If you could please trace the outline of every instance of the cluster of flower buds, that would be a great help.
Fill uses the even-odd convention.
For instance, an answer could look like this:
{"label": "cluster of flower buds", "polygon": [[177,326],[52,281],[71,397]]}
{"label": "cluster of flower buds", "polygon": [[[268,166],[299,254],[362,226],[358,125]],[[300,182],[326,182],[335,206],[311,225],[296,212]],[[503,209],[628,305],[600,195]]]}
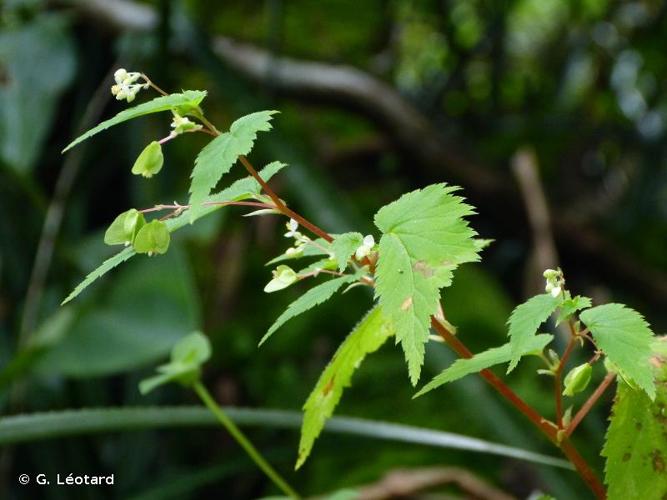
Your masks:
{"label": "cluster of flower buds", "polygon": [[287,232],[283,235],[287,238],[294,238],[295,242],[294,246],[287,249],[284,255],[291,257],[297,257],[301,255],[306,244],[310,243],[310,238],[304,235],[300,232],[298,230],[299,225],[297,221],[291,218],[286,224]]}
{"label": "cluster of flower buds", "polygon": [[173,128],[172,134],[178,135],[183,133],[196,131],[202,129],[202,125],[191,121],[191,120],[186,117],[181,117],[178,113],[174,112],[174,116],[171,124],[172,130]]}
{"label": "cluster of flower buds", "polygon": [[554,297],[558,297],[562,293],[564,289],[565,282],[562,270],[559,268],[555,270],[550,269],[544,270],[543,276],[546,281],[545,291],[550,294]]}
{"label": "cluster of flower buds", "polygon": [[125,100],[129,103],[135,99],[137,93],[142,89],[146,89],[149,87],[149,83],[135,83],[143,76],[138,72],[127,72],[124,68],[120,68],[114,73],[114,77],[116,84],[111,87],[111,93],[115,96],[117,100]]}
{"label": "cluster of flower buds", "polygon": [[360,261],[369,255],[373,249],[375,245],[375,241],[373,235],[366,235],[363,239],[361,245],[356,249],[355,254],[355,258]]}

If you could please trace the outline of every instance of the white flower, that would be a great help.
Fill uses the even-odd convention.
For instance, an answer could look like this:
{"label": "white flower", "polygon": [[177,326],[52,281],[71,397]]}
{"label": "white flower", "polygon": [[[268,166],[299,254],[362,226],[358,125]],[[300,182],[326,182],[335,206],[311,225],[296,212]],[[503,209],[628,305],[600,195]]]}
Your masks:
{"label": "white flower", "polygon": [[375,245],[375,241],[373,235],[368,235],[363,238],[362,243],[355,252],[355,257],[357,260],[361,260],[368,256],[372,250]]}
{"label": "white flower", "polygon": [[557,270],[549,269],[545,270],[543,275],[546,281],[545,291],[550,294],[555,298],[559,296],[563,291],[565,283],[562,271],[558,268]]}
{"label": "white flower", "polygon": [[133,101],[140,90],[148,88],[149,84],[148,83],[140,84],[134,83],[142,77],[141,73],[137,72],[127,72],[123,67],[114,72],[114,79],[116,84],[111,87],[111,93],[115,96],[117,100],[127,100],[128,103]]}
{"label": "white flower", "polygon": [[290,219],[288,223],[286,223],[286,228],[287,226],[288,232],[283,235],[287,238],[297,238],[301,235],[300,234],[297,230],[299,225],[297,221],[293,219]]}

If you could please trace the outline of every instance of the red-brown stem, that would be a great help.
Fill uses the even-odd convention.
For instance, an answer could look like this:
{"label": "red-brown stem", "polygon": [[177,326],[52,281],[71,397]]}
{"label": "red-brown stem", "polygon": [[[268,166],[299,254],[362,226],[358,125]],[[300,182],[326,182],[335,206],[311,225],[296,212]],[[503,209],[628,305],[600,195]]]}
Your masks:
{"label": "red-brown stem", "polygon": [[[524,401],[498,377],[492,371],[484,369],[479,373],[487,382],[525,416],[551,441],[559,447],[598,499],[606,500],[606,493],[604,487],[587,463],[566,437],[560,440],[558,438],[556,425],[543,417],[534,409]],[[333,241],[332,236],[286,206],[282,201],[261,177],[243,154],[239,159],[249,173],[254,177],[281,212],[295,220],[315,234],[329,242]],[[473,356],[472,352],[457,338],[436,318],[431,316],[432,326],[461,357],[468,358]],[[202,122],[212,131],[219,134],[216,128],[202,116]]]}
{"label": "red-brown stem", "polygon": [[[496,375],[489,370],[483,370],[479,373],[488,383],[526,417],[553,443],[558,446],[575,468],[579,474],[598,499],[606,499],[606,490],[586,461],[578,452],[571,442],[566,438],[559,441],[557,429],[555,424],[542,417],[539,413],[524,401]],[[431,321],[434,328],[460,357],[469,358],[473,356],[472,352],[437,319],[432,316]]]}
{"label": "red-brown stem", "polygon": [[565,432],[565,436],[569,437],[603,394],[615,378],[615,374],[610,372],[605,377],[600,384],[586,402],[582,406],[570,423]]}
{"label": "red-brown stem", "polygon": [[566,364],[576,344],[576,337],[574,333],[572,333],[564,352],[554,373],[554,394],[556,410],[556,423],[559,429],[563,429],[563,423],[562,418],[563,414],[562,393],[562,374]]}
{"label": "red-brown stem", "polygon": [[284,203],[261,177],[254,168],[245,156],[241,155],[239,159],[243,165],[253,178],[261,185],[263,189],[275,204],[277,209],[285,215],[295,220],[301,225],[305,227],[313,233],[329,242],[333,242],[333,237],[329,234],[297,213],[287,207]]}
{"label": "red-brown stem", "polygon": [[[551,441],[556,442],[556,438],[557,428],[553,423],[544,418],[534,409],[524,401],[496,375],[488,369],[480,371],[480,375],[504,397],[523,414],[541,431],[548,436]],[[469,358],[473,357],[473,353],[436,318],[432,316],[431,321],[432,326],[459,356],[463,358]]]}

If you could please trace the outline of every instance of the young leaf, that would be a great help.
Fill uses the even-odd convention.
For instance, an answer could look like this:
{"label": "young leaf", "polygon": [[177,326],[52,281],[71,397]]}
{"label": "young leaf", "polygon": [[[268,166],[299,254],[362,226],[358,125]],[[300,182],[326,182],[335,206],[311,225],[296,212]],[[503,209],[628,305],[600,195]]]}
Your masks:
{"label": "young leaf", "polygon": [[[136,251],[132,247],[128,247],[104,262],[96,269],[90,273],[86,277],[68,296],[60,305],[63,305],[75,298],[84,290],[96,280],[121,263],[136,255]],[[260,193],[261,187],[255,179],[249,176],[235,182],[228,188],[208,198],[207,201],[215,202],[234,201],[250,198]],[[165,221],[170,233],[174,232],[188,224],[189,217],[186,210],[183,214]],[[259,172],[264,180],[268,180],[287,165],[279,162],[273,162]],[[221,208],[221,206],[207,205],[199,218]]]}
{"label": "young leaf", "polygon": [[196,331],[185,336],[175,344],[171,352],[171,358],[169,363],[157,367],[158,375],[142,380],[139,385],[140,394],[146,394],[159,386],[175,380],[185,385],[190,385],[199,378],[201,365],[209,359],[211,354],[211,350],[210,343],[207,337],[200,332]]}
{"label": "young leaf", "polygon": [[575,313],[580,310],[586,309],[591,307],[592,303],[591,299],[587,297],[578,295],[574,297],[566,299],[560,304],[558,317],[556,324],[557,326]]}
{"label": "young leaf", "polygon": [[475,233],[464,218],[474,212],[471,206],[467,205],[461,197],[453,195],[457,187],[436,184],[404,195],[398,200],[380,209],[375,216],[375,224],[383,233],[379,246],[379,259],[376,271],[376,294],[385,313],[395,324],[398,339],[404,351],[412,383],[416,384],[419,377],[430,326],[430,316],[437,311],[440,288],[450,285],[453,271],[459,264],[478,260],[479,247],[474,240]]}
{"label": "young leaf", "polygon": [[159,97],[131,108],[125,109],[112,118],[101,123],[89,130],[69,144],[62,152],[65,152],[89,138],[106,129],[124,122],[144,115],[171,110],[184,106],[189,107],[197,107],[206,96],[206,91],[187,90],[182,93],[177,93]]}
{"label": "young leaf", "polygon": [[190,217],[192,222],[203,209],[201,205],[218,182],[232,167],[240,155],[246,155],[251,151],[258,132],[271,130],[271,117],[277,111],[262,111],[247,115],[235,121],[231,126],[229,132],[222,134],[214,139],[202,149],[195,161],[195,166],[191,174],[192,182],[189,190],[190,194]]}
{"label": "young leaf", "polygon": [[123,262],[124,262],[136,254],[133,248],[127,247],[117,254],[106,260],[97,268],[87,275],[83,281],[62,301],[61,305],[66,304],[77,296],[91,284],[100,277]]}
{"label": "young leaf", "polygon": [[621,304],[611,303],[585,310],[580,315],[580,319],[590,331],[597,345],[614,365],[618,368],[622,376],[631,381],[646,392],[652,400],[655,396],[655,387],[652,370],[649,360],[651,353],[651,344],[654,338],[649,326],[641,314]]}
{"label": "young leaf", "polygon": [[[465,359],[458,359],[450,366],[438,375],[418,392],[414,397],[418,397],[440,386],[496,365],[508,362],[512,359],[511,343],[507,343],[499,347],[489,349],[475,355],[471,358]],[[541,335],[531,336],[524,345],[521,356],[537,353],[542,351],[552,340],[554,336],[547,334],[539,334]]]}
{"label": "young leaf", "polygon": [[559,305],[560,299],[549,294],[536,295],[514,309],[509,320],[509,329],[510,343],[512,355],[507,373],[511,372],[516,366],[524,351],[526,346],[534,336],[539,326],[546,321]]}
{"label": "young leaf", "polygon": [[259,343],[260,346],[279,328],[287,321],[301,314],[326,301],[330,298],[344,285],[357,280],[360,277],[356,275],[348,275],[335,278],[313,287],[289,305],[285,311],[281,314],[263,337]]}
{"label": "young leaf", "polygon": [[349,232],[335,236],[331,246],[333,252],[338,265],[338,269],[342,272],[347,266],[349,258],[354,254],[356,250],[362,243],[363,239],[363,234],[356,232]]}
{"label": "young leaf", "polygon": [[608,499],[613,500],[638,499],[661,499],[667,496],[667,421],[662,411],[667,405],[667,391],[663,382],[658,385],[655,403],[642,391],[635,390],[623,382],[619,382],[611,419],[602,453],[606,457],[605,480],[608,486]]}
{"label": "young leaf", "polygon": [[383,315],[380,306],[375,306],[352,331],[339,347],[332,360],[324,370],[304,406],[304,417],[302,425],[298,459],[296,465],[297,470],[304,463],[310,453],[315,440],[319,435],[326,421],[332,414],[342,395],[344,388],[349,386],[351,378],[353,374],[367,354],[376,351],[395,331],[391,321]]}

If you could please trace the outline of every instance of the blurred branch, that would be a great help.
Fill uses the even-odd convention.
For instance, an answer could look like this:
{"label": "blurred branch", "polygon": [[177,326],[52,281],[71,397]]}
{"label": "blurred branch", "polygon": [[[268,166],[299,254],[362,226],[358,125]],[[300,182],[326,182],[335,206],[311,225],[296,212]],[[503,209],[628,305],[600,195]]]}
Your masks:
{"label": "blurred branch", "polygon": [[[11,444],[77,435],[171,427],[212,426],[218,425],[214,416],[205,408],[197,406],[137,407],[71,410],[10,416],[3,417],[0,421],[0,446]],[[324,431],[333,433],[354,435],[383,440],[425,445],[441,448],[451,448],[497,455],[572,470],[571,464],[562,459],[457,434],[386,422],[340,416],[331,418],[325,425]],[[302,413],[297,411],[267,410],[230,407],[224,407],[225,411],[234,422],[240,425],[293,429],[301,427]]]}
{"label": "blurred branch", "polygon": [[[504,213],[519,213],[517,191],[504,173],[484,166],[458,143],[448,139],[394,88],[364,71],[348,66],[273,57],[268,51],[224,37],[214,37],[211,45],[217,55],[240,74],[256,82],[265,82],[270,76],[271,90],[300,100],[324,102],[354,110],[368,116],[390,135],[397,147],[407,152],[423,167],[439,178],[445,173],[454,181],[462,184],[474,197],[487,199],[500,204]],[[626,286],[632,286],[648,300],[667,305],[667,273],[647,267],[606,239],[592,227],[584,224],[577,218],[554,213],[552,222],[555,237],[566,246],[614,270],[614,275]],[[151,7],[125,0],[60,0],[54,3],[75,6],[84,15],[114,30],[153,30],[159,20]]]}
{"label": "blurred branch", "polygon": [[493,487],[470,472],[464,469],[452,467],[433,467],[429,468],[399,470],[391,471],[376,483],[353,488],[357,491],[359,500],[381,500],[407,497],[415,499],[415,495],[425,490],[451,484],[455,484],[466,494],[466,498],[473,498],[483,500],[511,500],[515,498]]}
{"label": "blurred branch", "polygon": [[527,284],[529,289],[527,294],[532,295],[542,288],[542,272],[546,269],[555,269],[558,265],[558,257],[551,228],[549,211],[546,198],[540,180],[536,157],[534,151],[527,149],[520,149],[512,159],[512,170],[517,180],[524,203],[527,215],[531,228],[533,239],[533,252],[532,267],[527,274],[526,279],[530,280]]}

